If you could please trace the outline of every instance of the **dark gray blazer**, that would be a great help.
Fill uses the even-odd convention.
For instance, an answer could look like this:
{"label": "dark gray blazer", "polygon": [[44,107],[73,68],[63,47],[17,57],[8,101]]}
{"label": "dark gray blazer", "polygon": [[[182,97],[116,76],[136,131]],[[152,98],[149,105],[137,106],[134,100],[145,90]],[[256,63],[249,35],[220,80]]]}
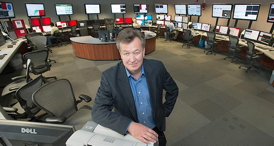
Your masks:
{"label": "dark gray blazer", "polygon": [[[136,110],[133,96],[128,78],[126,74],[125,67],[121,61],[118,64],[108,69],[102,73],[101,82],[96,96],[94,105],[92,111],[92,117],[95,122],[105,127],[107,127],[119,133],[124,135],[131,121],[138,122]],[[166,122],[164,117],[168,117],[172,111],[176,101],[178,94],[178,88],[175,82],[165,68],[162,62],[154,60],[150,60],[144,59],[143,64],[148,85],[153,115],[156,125],[160,131],[164,131]],[[163,90],[166,90],[165,101],[163,104]]]}

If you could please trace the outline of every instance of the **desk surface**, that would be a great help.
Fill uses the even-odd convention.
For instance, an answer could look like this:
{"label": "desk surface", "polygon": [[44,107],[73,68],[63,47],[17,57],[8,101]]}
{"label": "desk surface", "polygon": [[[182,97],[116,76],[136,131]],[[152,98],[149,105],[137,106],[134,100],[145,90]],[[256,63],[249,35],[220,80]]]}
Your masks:
{"label": "desk surface", "polygon": [[8,45],[12,45],[10,44],[12,43],[8,42],[2,46],[0,48],[1,52],[0,50],[0,55],[6,54],[4,58],[1,60],[0,61],[0,74],[3,71],[6,66],[10,61],[11,59],[17,51],[22,43],[27,39],[19,38],[15,46],[14,44],[12,48],[8,48]]}
{"label": "desk surface", "polygon": [[115,44],[115,43],[114,41],[110,42],[100,42],[102,41],[97,38],[95,38],[91,36],[81,36],[79,37],[71,37],[70,40],[74,42],[85,44],[96,44],[100,45],[111,44]]}

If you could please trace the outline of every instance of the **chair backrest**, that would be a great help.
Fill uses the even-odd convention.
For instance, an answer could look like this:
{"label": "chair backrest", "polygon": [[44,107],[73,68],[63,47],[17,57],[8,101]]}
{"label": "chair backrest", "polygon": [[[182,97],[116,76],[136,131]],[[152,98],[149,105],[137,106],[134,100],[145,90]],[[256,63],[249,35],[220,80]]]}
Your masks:
{"label": "chair backrest", "polygon": [[157,27],[157,31],[160,31],[162,25],[160,24],[158,24]]}
{"label": "chair backrest", "polygon": [[234,36],[229,36],[230,45],[229,46],[231,50],[235,50],[235,52],[238,48],[239,38]]}
{"label": "chair backrest", "polygon": [[92,24],[93,30],[94,31],[98,31],[100,28],[100,24],[98,23],[94,23]]}
{"label": "chair backrest", "polygon": [[255,46],[253,42],[249,41],[247,41],[248,49],[246,53],[246,58],[251,59],[254,54],[254,52]]}
{"label": "chair backrest", "polygon": [[109,32],[113,32],[112,31],[114,27],[114,25],[108,24],[107,26],[106,24],[106,28]]}
{"label": "chair backrest", "polygon": [[76,30],[77,26],[78,25],[75,25],[71,26],[71,35],[76,36],[77,34]]}
{"label": "chair backrest", "polygon": [[49,70],[50,70],[50,65],[48,61],[48,51],[46,50],[37,50],[39,51],[34,51],[26,53],[23,56],[23,58],[26,60],[30,59],[31,61],[30,66],[30,70],[32,73],[38,75],[36,74],[41,74]]}
{"label": "chair backrest", "polygon": [[15,96],[18,101],[23,109],[24,109],[28,116],[29,117],[34,117],[40,110],[40,108],[39,108],[33,103],[32,98],[32,94],[38,89],[42,86],[43,80],[41,75],[26,84],[20,88],[16,91]]}
{"label": "chair backrest", "polygon": [[77,105],[74,95],[72,87],[70,83],[67,79],[59,79],[44,85],[34,93],[32,98],[35,104],[39,107],[45,111],[51,116],[60,117],[64,117],[68,118],[78,110],[76,105]]}
{"label": "chair backrest", "polygon": [[44,36],[34,36],[36,37],[31,37],[30,40],[35,47],[39,50],[45,50],[47,45],[47,38]]}
{"label": "chair backrest", "polygon": [[187,41],[191,40],[193,37],[191,33],[191,30],[187,29],[184,29],[183,32],[183,39]]}
{"label": "chair backrest", "polygon": [[207,43],[210,45],[214,43],[216,34],[212,32],[207,32]]}
{"label": "chair backrest", "polygon": [[31,37],[39,36],[43,36],[43,34],[39,32],[35,33],[30,33],[25,35],[25,37],[29,42]]}

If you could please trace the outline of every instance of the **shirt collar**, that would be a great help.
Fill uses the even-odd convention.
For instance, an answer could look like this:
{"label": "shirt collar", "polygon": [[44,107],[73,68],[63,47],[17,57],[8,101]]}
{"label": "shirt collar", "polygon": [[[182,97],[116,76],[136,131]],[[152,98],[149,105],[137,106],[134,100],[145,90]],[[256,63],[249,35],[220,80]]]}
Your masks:
{"label": "shirt collar", "polygon": [[[131,75],[127,68],[125,66],[126,73],[129,78]],[[142,64],[141,75],[145,75],[144,68]]]}

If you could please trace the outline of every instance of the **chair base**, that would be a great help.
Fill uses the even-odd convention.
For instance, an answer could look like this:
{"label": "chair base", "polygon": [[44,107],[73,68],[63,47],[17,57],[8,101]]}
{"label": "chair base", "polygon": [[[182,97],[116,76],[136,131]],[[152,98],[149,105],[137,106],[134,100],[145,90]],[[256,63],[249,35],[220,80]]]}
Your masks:
{"label": "chair base", "polygon": [[260,70],[259,72],[259,68],[258,70],[255,66],[251,65],[243,65],[239,66],[239,68],[244,67],[248,68],[246,69],[246,73],[249,72],[247,71],[252,69],[255,70],[259,75]]}
{"label": "chair base", "polygon": [[204,54],[206,51],[206,55],[210,54],[208,53],[216,55],[216,52],[212,49],[207,51],[205,50],[204,49]]}
{"label": "chair base", "polygon": [[231,62],[232,64],[235,60],[239,60],[239,61],[242,59],[235,57],[237,56],[228,56],[223,59],[225,60],[231,58]]}
{"label": "chair base", "polygon": [[187,48],[190,48],[192,45],[194,48],[194,44],[193,46],[192,42],[186,42],[188,43],[183,43],[182,47],[184,47],[184,45],[187,45]]}

